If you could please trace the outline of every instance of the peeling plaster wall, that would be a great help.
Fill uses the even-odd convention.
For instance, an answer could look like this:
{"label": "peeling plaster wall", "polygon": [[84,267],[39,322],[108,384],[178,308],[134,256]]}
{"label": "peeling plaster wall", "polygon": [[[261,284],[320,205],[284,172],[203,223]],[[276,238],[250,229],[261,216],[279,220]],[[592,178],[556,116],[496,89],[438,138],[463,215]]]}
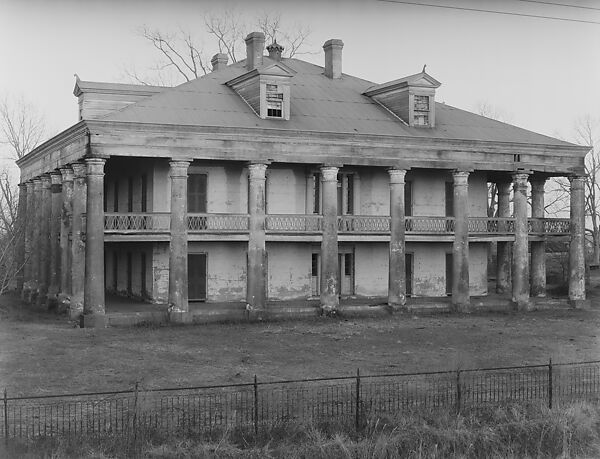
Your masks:
{"label": "peeling plaster wall", "polygon": [[469,250],[469,275],[470,295],[474,296],[487,295],[488,293],[488,274],[487,270],[488,264],[488,244],[484,242],[482,243],[470,243]]}
{"label": "peeling plaster wall", "polygon": [[304,214],[306,207],[306,199],[307,179],[304,167],[288,168],[269,167],[267,170],[267,213],[278,214]]}
{"label": "peeling plaster wall", "polygon": [[365,243],[355,244],[354,250],[355,256],[355,293],[359,296],[388,296],[389,244],[384,242],[375,242],[373,243]]}
{"label": "peeling plaster wall", "polygon": [[487,201],[488,197],[487,178],[485,172],[478,171],[470,174],[468,181],[469,215],[477,217],[487,217]]}
{"label": "peeling plaster wall", "polygon": [[312,247],[310,243],[286,243],[270,242],[266,245],[268,256],[268,299],[281,300],[300,298],[306,298],[310,296],[311,290],[311,273]]}
{"label": "peeling plaster wall", "polygon": [[247,168],[240,165],[230,164],[226,166],[196,161],[189,166],[188,174],[207,174],[207,213],[247,213],[247,201],[248,173]]}
{"label": "peeling plaster wall", "polygon": [[243,242],[189,242],[188,249],[189,253],[207,253],[207,302],[246,301],[247,243]]}
{"label": "peeling plaster wall", "polygon": [[168,303],[169,267],[169,243],[158,242],[153,244],[153,251],[151,261],[152,267],[151,271],[152,279],[151,287],[152,285],[151,297],[153,302],[160,303]]}
{"label": "peeling plaster wall", "polygon": [[356,209],[358,214],[363,215],[389,215],[390,194],[389,183],[389,174],[384,168],[362,168],[357,170],[357,175],[355,179],[355,187],[357,179],[360,183],[359,194],[359,205]]}
{"label": "peeling plaster wall", "polygon": [[168,161],[156,161],[153,173],[154,192],[152,195],[152,205],[155,212],[170,212],[170,197],[171,191],[169,173],[169,166]]}

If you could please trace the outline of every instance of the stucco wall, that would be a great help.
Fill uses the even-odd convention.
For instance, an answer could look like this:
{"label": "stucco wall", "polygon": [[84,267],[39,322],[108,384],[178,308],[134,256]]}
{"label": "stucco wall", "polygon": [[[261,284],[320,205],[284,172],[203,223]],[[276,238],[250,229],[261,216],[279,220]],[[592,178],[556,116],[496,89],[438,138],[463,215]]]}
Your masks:
{"label": "stucco wall", "polygon": [[190,242],[188,246],[189,253],[207,253],[207,302],[240,301],[245,301],[246,293],[246,275],[247,243],[241,242]]}
{"label": "stucco wall", "polygon": [[267,212],[274,214],[303,214],[312,210],[306,211],[306,197],[307,179],[304,167],[287,168],[273,167],[268,169],[267,174]]}
{"label": "stucco wall", "polygon": [[355,293],[359,296],[387,296],[388,290],[389,244],[382,242],[377,243],[365,243],[355,244],[354,248],[355,258]]}
{"label": "stucco wall", "polygon": [[268,299],[281,300],[300,298],[304,298],[310,296],[311,290],[311,259],[312,255],[311,244],[307,243],[289,243],[269,242],[266,247],[268,255]]}

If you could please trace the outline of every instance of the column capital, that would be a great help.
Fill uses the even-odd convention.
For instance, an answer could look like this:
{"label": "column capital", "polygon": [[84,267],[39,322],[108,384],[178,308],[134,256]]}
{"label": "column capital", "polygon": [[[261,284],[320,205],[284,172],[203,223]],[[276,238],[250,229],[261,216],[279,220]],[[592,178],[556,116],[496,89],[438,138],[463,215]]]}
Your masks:
{"label": "column capital", "polygon": [[86,164],[80,162],[76,162],[71,164],[71,167],[73,171],[75,180],[76,179],[85,178],[87,170]]}
{"label": "column capital", "polygon": [[43,187],[45,188],[49,188],[51,185],[51,179],[50,174],[44,174],[40,176],[40,179]]}
{"label": "column capital", "polygon": [[265,180],[266,176],[267,164],[265,163],[248,163],[249,176],[250,180]]}
{"label": "column capital", "polygon": [[468,178],[471,172],[470,171],[457,169],[457,170],[452,171],[453,180],[455,185],[461,185],[466,186],[468,183]]}
{"label": "column capital", "polygon": [[173,178],[178,177],[183,178],[187,178],[188,174],[188,169],[192,161],[191,160],[171,159],[169,162],[170,169],[169,176]]}
{"label": "column capital", "polygon": [[74,177],[74,173],[73,169],[69,166],[68,165],[66,166],[62,166],[58,169],[62,177],[62,181],[65,182],[69,182],[73,181]]}
{"label": "column capital", "polygon": [[404,169],[394,168],[392,167],[387,170],[390,177],[390,184],[404,184],[405,182],[405,176],[407,171]]}
{"label": "column capital", "polygon": [[527,188],[527,185],[530,174],[529,172],[520,171],[512,174],[512,178],[513,182],[515,188]]}
{"label": "column capital", "polygon": [[105,158],[97,157],[89,157],[85,159],[85,163],[87,167],[87,176],[104,176],[104,167],[106,160]]}
{"label": "column capital", "polygon": [[321,177],[322,177],[322,181],[333,181],[337,182],[337,177],[339,170],[339,168],[335,166],[331,166],[325,165],[320,167]]}
{"label": "column capital", "polygon": [[585,183],[586,177],[587,176],[581,175],[570,175],[569,174],[568,179],[572,186],[574,182],[582,185]]}
{"label": "column capital", "polygon": [[62,176],[60,172],[61,171],[56,170],[49,173],[49,174],[52,186],[53,185],[60,185],[62,182]]}

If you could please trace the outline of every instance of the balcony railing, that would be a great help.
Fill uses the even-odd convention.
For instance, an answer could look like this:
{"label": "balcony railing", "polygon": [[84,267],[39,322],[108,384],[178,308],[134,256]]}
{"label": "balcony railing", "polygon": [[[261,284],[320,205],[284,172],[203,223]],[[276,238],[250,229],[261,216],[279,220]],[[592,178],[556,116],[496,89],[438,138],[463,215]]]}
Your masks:
{"label": "balcony railing", "polygon": [[170,228],[170,213],[162,212],[154,213],[105,213],[104,218],[104,224],[105,232],[110,233],[150,233],[169,232]]}
{"label": "balcony railing", "polygon": [[285,215],[279,214],[266,215],[266,231],[276,233],[322,233],[322,215],[315,215],[289,214]]}
{"label": "balcony railing", "polygon": [[390,232],[390,217],[386,216],[369,216],[347,215],[338,216],[338,232],[343,233],[379,234],[377,233],[385,234]]}
{"label": "balcony railing", "polygon": [[248,214],[210,214],[190,213],[188,216],[188,229],[190,233],[243,233],[248,232],[249,227]]}
{"label": "balcony railing", "polygon": [[[153,213],[105,213],[104,220],[105,232],[110,234],[155,233],[168,233],[170,229],[170,214],[165,212]],[[188,214],[188,229],[190,233],[247,233],[249,229],[249,216],[245,214],[219,214]],[[316,214],[271,214],[265,216],[265,228],[268,233],[299,234],[321,234],[323,227],[323,216]],[[337,217],[338,229],[339,234],[381,234],[385,235],[390,233],[390,216],[343,215]],[[455,221],[453,217],[406,216],[405,221],[406,234],[423,235],[452,235],[455,229]],[[505,236],[514,234],[515,223],[513,218],[470,217],[468,221],[468,230],[471,235]],[[570,234],[570,220],[554,218],[528,218],[528,229],[530,234],[538,236],[549,235],[558,236]],[[82,217],[85,229],[85,213]]]}

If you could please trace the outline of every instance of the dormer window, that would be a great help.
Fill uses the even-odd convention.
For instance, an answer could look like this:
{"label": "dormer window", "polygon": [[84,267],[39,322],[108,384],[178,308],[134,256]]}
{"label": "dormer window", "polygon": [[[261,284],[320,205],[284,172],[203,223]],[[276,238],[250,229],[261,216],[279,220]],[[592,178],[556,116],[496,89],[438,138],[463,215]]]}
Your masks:
{"label": "dormer window", "polygon": [[283,104],[284,96],[283,92],[280,92],[277,84],[266,84],[266,93],[267,113],[267,117],[282,118],[283,110]]}
{"label": "dormer window", "polygon": [[429,96],[423,95],[414,95],[414,126],[429,126]]}
{"label": "dormer window", "polygon": [[426,73],[424,68],[422,72],[404,78],[373,86],[363,93],[382,105],[408,125],[423,128],[435,128],[435,90],[442,84]]}

